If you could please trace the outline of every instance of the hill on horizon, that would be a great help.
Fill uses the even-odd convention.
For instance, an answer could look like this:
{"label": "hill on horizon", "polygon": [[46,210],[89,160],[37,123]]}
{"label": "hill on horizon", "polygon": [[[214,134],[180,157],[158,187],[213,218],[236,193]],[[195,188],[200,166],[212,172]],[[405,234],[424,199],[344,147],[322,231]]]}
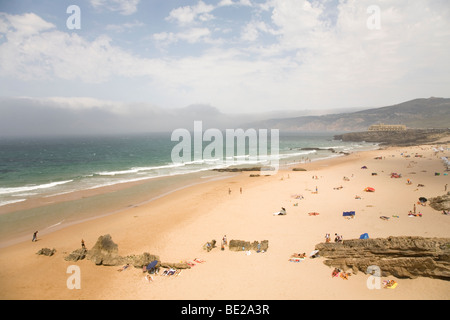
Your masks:
{"label": "hill on horizon", "polygon": [[330,110],[280,110],[269,112],[230,114],[224,113],[210,105],[195,104],[176,109],[166,109],[148,104],[132,104],[126,105],[97,102],[88,107],[79,104],[79,100],[63,101],[47,99],[19,98],[0,98],[0,137],[29,136],[58,136],[116,134],[128,134],[154,132],[170,132],[178,128],[192,129],[194,121],[203,121],[203,129],[216,128],[222,130],[231,128],[278,129],[284,132],[328,132],[339,133],[361,131],[366,131],[371,125],[380,123],[389,124],[403,124],[410,128],[448,128],[450,121],[450,99],[442,98],[417,99],[386,107]]}
{"label": "hill on horizon", "polygon": [[381,123],[386,124],[402,124],[412,129],[448,128],[450,121],[450,99],[446,98],[436,98],[432,97],[427,99],[417,99],[390,106],[369,109],[365,109],[361,111],[346,113],[330,114],[318,116],[309,116],[297,117],[286,119],[273,119],[245,124],[247,128],[266,128],[279,129],[285,131],[339,132],[365,131],[372,125]]}

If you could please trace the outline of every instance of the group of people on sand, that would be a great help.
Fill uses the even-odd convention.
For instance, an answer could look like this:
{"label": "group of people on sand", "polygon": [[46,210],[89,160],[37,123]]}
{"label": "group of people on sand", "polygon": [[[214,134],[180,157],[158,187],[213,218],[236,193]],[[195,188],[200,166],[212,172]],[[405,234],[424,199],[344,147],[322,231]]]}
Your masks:
{"label": "group of people on sand", "polygon": [[[342,243],[343,241],[343,236],[341,235],[337,235],[339,234],[335,233],[335,237],[334,242],[337,243]],[[325,237],[325,241],[326,243],[330,243],[331,240],[330,235],[329,233],[326,233]]]}
{"label": "group of people on sand", "polygon": [[333,278],[336,277],[340,276],[342,279],[347,280],[348,280],[348,277],[352,274],[343,271],[338,268],[335,268],[332,272],[332,276]]}

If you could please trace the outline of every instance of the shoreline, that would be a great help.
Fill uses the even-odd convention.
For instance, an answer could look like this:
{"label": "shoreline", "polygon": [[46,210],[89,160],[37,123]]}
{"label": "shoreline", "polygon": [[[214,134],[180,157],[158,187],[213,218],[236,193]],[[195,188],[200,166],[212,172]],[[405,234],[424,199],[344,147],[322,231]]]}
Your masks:
{"label": "shoreline", "polygon": [[[147,184],[157,181],[161,181],[169,184],[171,177],[159,177],[138,181],[121,183],[109,186],[71,192],[66,194],[40,198],[31,200],[25,203],[18,203],[15,209],[9,212],[1,213],[0,215],[15,214],[29,210],[44,210],[54,205],[56,206],[64,204],[69,205],[73,203],[98,196],[103,197],[107,197],[115,193],[126,192],[132,192],[133,188],[142,188]],[[138,207],[149,203],[170,194],[196,185],[229,178],[232,175],[222,176],[196,177],[194,173],[194,177],[189,177],[181,182],[175,180],[175,186],[170,184],[170,187],[156,191],[149,199],[147,194],[145,197],[134,197],[132,201],[126,201],[130,204],[121,204],[115,205],[102,213],[75,219],[68,222],[64,219],[52,225],[46,227],[42,230],[38,230],[41,235],[46,235],[74,225],[91,221],[108,216],[117,214],[133,207]],[[28,231],[16,236],[0,241],[0,248],[6,247],[23,242],[28,241],[34,229],[28,229]],[[183,178],[179,175],[174,178]]]}
{"label": "shoreline", "polygon": [[[0,249],[0,281],[4,290],[0,295],[0,299],[191,299],[267,299],[271,300],[328,299],[449,299],[450,282],[425,278],[411,279],[396,279],[400,286],[395,290],[368,290],[365,284],[368,277],[362,274],[352,275],[348,281],[330,278],[331,269],[323,264],[323,259],[309,259],[299,263],[288,262],[289,256],[295,252],[310,252],[317,243],[323,242],[325,233],[344,235],[344,240],[355,238],[367,231],[372,238],[394,236],[449,237],[450,219],[427,206],[420,208],[423,218],[408,218],[407,213],[420,195],[430,197],[444,194],[444,185],[450,180],[446,175],[434,176],[434,172],[443,170],[443,165],[428,146],[394,147],[353,153],[347,156],[305,163],[295,164],[291,167],[302,167],[308,171],[283,170],[272,176],[249,177],[249,172],[184,188],[137,207],[127,208],[121,212],[78,224],[44,235],[37,243],[25,242]],[[122,256],[147,252],[160,256],[163,261],[178,262],[200,258],[207,261],[183,272],[180,276],[172,279],[157,275],[151,284],[145,281],[141,270],[134,269],[117,273],[117,267],[95,266],[91,261],[67,262],[63,257],[80,246],[80,240],[84,239],[88,248],[92,247],[98,237],[106,234],[111,235]],[[216,249],[208,253],[202,249],[203,244],[212,239],[220,239],[225,233],[229,239],[270,241],[267,253],[246,255],[242,253]],[[82,269],[83,285],[82,290],[67,290],[67,266],[77,264]],[[36,256],[36,252],[43,247],[56,248],[56,254],[51,257]],[[349,220],[342,218],[342,211],[357,210],[356,218]],[[271,215],[282,206],[286,207],[288,214],[282,218]],[[389,174],[393,171],[404,173],[403,179],[390,179]],[[400,218],[383,221],[378,216],[398,214]],[[364,193],[363,189],[370,185],[377,190],[373,193]],[[299,192],[305,197],[301,201],[292,197]],[[413,179],[414,186],[405,185],[406,178]],[[308,216],[311,211],[320,212],[318,216]],[[419,158],[412,157],[418,152],[424,155]],[[424,188],[416,188],[417,183],[425,184]],[[343,181],[343,176],[348,176],[351,181]],[[366,164],[370,170],[360,170]],[[355,200],[356,193],[363,199]],[[375,160],[380,154],[384,159]]]}
{"label": "shoreline", "polygon": [[[38,228],[31,227],[18,233],[14,236],[0,234],[0,248],[26,241],[37,228],[42,234],[47,234],[76,224],[119,213],[131,207],[140,206],[171,193],[194,185],[216,180],[222,180],[237,174],[244,174],[248,172],[247,168],[255,168],[255,164],[240,164],[235,167],[245,170],[239,171],[230,170],[233,166],[222,169],[212,169],[184,174],[178,174],[171,176],[156,177],[128,182],[124,182],[96,188],[80,190],[54,195],[41,197],[10,204],[0,207],[0,220],[9,214],[24,214],[30,216],[42,215],[44,211],[66,211],[68,206],[85,206],[82,204],[91,200],[94,204],[76,213],[79,217],[73,218],[75,214],[70,214],[69,221],[65,217],[56,219]],[[324,161],[330,161],[350,156],[354,153],[365,152],[363,151],[355,151],[345,154],[341,153],[313,159],[309,162],[302,163],[298,162],[290,162],[286,159],[280,159],[280,171],[290,170],[298,165],[312,168]],[[120,197],[121,193],[128,193],[128,198],[119,203],[102,210],[98,213],[85,215],[87,211],[99,206],[93,198],[101,198],[116,194]],[[139,194],[147,185],[150,190],[150,194],[136,196],[133,192],[133,187]],[[151,185],[161,183],[164,190],[154,191]],[[378,147],[375,143],[374,148]]]}

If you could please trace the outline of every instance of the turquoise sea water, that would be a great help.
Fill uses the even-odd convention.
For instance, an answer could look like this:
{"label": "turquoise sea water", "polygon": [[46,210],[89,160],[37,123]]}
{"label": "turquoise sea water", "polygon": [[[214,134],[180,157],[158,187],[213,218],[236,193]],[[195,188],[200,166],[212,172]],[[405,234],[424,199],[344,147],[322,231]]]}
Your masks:
{"label": "turquoise sea water", "polygon": [[[257,161],[251,161],[247,155],[251,152],[247,146],[245,155],[235,154],[230,162],[218,161],[223,159],[192,159],[183,163],[173,163],[171,156],[172,150],[180,141],[171,141],[171,133],[155,133],[151,134],[93,137],[53,138],[28,138],[0,139],[0,242],[13,237],[23,236],[30,233],[32,229],[46,229],[109,213],[150,200],[161,195],[192,184],[224,176],[210,170],[231,165],[258,165]],[[287,165],[300,161],[339,156],[343,153],[376,148],[371,144],[334,141],[332,134],[281,134],[279,138],[279,152],[276,156],[281,165]],[[5,210],[10,204],[23,202],[35,198],[42,198],[132,181],[141,181],[146,183],[110,194],[103,194],[85,199],[47,205],[42,207],[12,212]],[[204,149],[211,142],[203,142]],[[224,157],[231,158],[223,151]],[[268,139],[269,148],[272,142]],[[303,148],[316,148],[312,150]]]}

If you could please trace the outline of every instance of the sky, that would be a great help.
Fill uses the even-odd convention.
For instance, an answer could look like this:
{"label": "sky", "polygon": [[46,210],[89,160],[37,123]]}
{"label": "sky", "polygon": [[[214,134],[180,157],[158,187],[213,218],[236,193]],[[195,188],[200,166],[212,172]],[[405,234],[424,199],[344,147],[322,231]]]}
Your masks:
{"label": "sky", "polygon": [[136,108],[152,110],[174,110],[191,105],[209,105],[226,114],[252,113],[282,110],[312,110],[387,106],[417,98],[450,97],[450,1],[444,0],[160,0],[0,0],[0,97],[4,104],[17,100],[56,105],[60,108],[74,110],[106,109],[117,114],[127,114]]}

